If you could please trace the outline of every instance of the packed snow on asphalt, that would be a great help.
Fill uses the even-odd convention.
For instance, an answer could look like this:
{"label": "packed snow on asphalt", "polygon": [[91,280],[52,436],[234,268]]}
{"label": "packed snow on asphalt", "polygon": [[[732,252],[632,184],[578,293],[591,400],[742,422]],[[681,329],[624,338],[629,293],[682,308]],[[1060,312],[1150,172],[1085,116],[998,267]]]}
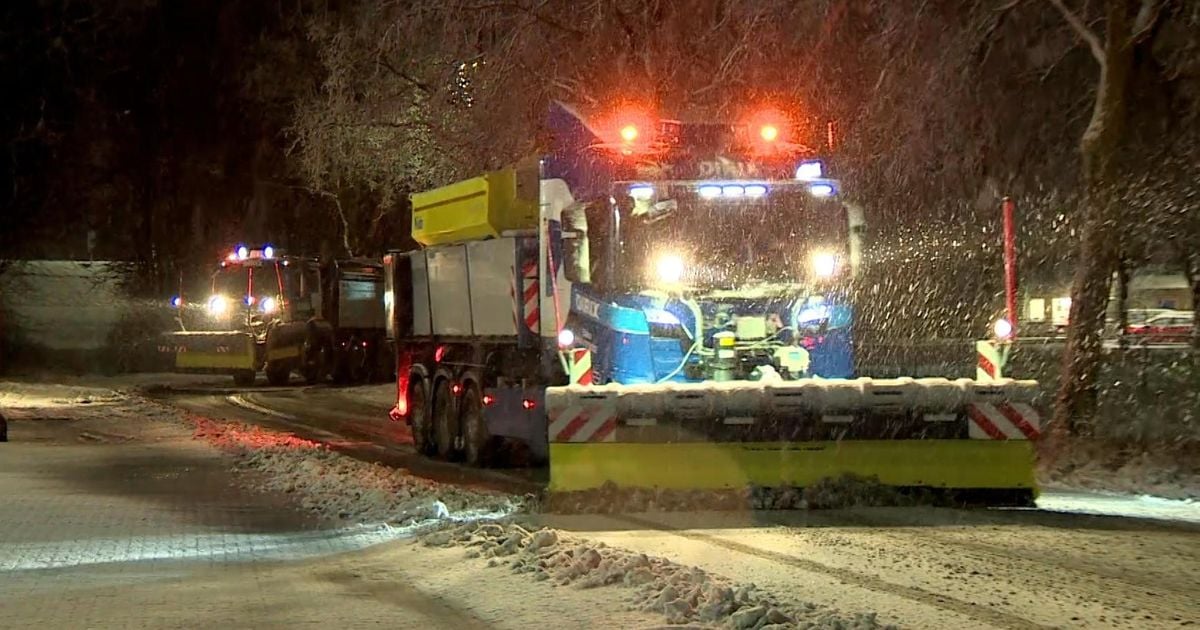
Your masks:
{"label": "packed snow on asphalt", "polygon": [[[742,525],[724,526],[621,521],[620,516],[580,515],[563,520],[537,511],[544,506],[530,497],[435,482],[402,470],[346,457],[322,444],[242,422],[190,415],[141,395],[135,387],[0,382],[0,407],[15,423],[64,418],[79,427],[79,440],[116,443],[157,434],[190,434],[194,445],[222,453],[239,484],[264,496],[282,496],[333,530],[374,531],[376,546],[329,560],[342,570],[380,580],[417,580],[461,595],[461,584],[476,584],[484,614],[551,601],[556,615],[582,627],[603,627],[619,619],[623,625],[748,628],[871,628],[907,625],[938,627],[963,623],[1003,627],[1022,621],[1108,626],[1121,606],[1113,594],[1126,586],[1107,587],[1091,578],[1100,568],[1085,560],[1092,549],[1070,550],[1070,561],[1047,552],[1027,557],[983,534],[1012,529],[1011,538],[1062,550],[1077,538],[1118,553],[1107,533],[1084,520],[1077,531],[1066,513],[1051,528],[1023,520],[1023,511],[969,511],[893,508],[889,511],[809,511],[814,521],[764,527],[759,514],[742,512]],[[1170,616],[1153,621],[1187,622],[1186,601],[1192,601],[1185,539],[1195,540],[1190,529],[1152,533],[1153,555],[1181,571],[1180,579],[1151,577],[1144,588],[1131,571],[1121,570],[1141,591],[1131,620],[1159,608]],[[1044,509],[1061,512],[1112,512],[1140,506],[1132,516],[1194,522],[1195,503],[1115,495],[1099,501],[1094,493],[1059,493],[1043,498]],[[1011,590],[1066,569],[1089,577],[1064,583],[1048,582],[1037,590],[1064,589],[1042,613],[1029,612],[993,587],[1000,600],[983,602],[971,580],[987,585],[998,561],[1011,573]],[[939,560],[957,555],[969,565],[955,581],[975,595],[944,588]],[[1142,547],[1118,555],[1135,567]],[[897,523],[875,520],[893,514]],[[541,618],[531,609],[526,620]]]}

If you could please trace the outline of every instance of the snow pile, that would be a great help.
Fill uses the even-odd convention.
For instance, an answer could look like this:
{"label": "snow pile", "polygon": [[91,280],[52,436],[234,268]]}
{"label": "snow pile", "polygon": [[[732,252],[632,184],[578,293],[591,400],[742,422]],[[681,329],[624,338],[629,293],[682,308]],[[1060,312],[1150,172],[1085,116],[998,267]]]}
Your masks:
{"label": "snow pile", "polygon": [[751,584],[736,584],[695,567],[687,567],[662,559],[573,538],[557,530],[543,529],[531,532],[516,523],[474,522],[426,534],[422,539],[426,546],[467,547],[467,558],[487,558],[489,568],[506,567],[514,573],[527,574],[536,581],[550,581],[560,587],[591,588],[618,586],[633,590],[627,600],[630,609],[663,614],[668,624],[698,624],[742,630],[781,630],[785,628],[822,628],[849,630],[881,628],[874,613],[860,614],[848,618],[834,611],[807,603],[786,605]]}
{"label": "snow pile", "polygon": [[945,498],[933,495],[925,496],[903,492],[882,484],[875,478],[845,475],[840,477],[823,479],[805,488],[752,486],[727,490],[685,490],[654,488],[622,488],[610,482],[594,490],[553,493],[543,499],[541,510],[555,513],[608,513],[711,510],[722,511],[805,509],[829,509],[862,506],[888,506],[938,503]]}
{"label": "snow pile", "polygon": [[430,519],[449,518],[465,513],[511,513],[520,502],[512,496],[470,490],[413,476],[402,470],[354,459],[332,451],[322,444],[252,426],[194,418],[196,436],[230,452],[235,457],[237,469],[255,473],[246,484],[259,491],[289,493],[295,495],[300,506],[326,519],[360,523],[385,523],[398,526],[409,525]]}
{"label": "snow pile", "polygon": [[176,409],[139,395],[137,391],[86,386],[6,381],[0,383],[0,410],[8,421],[9,439],[17,441],[59,442],[66,441],[102,444],[163,440],[179,437],[181,415]]}
{"label": "snow pile", "polygon": [[123,401],[127,397],[125,393],[111,389],[70,385],[50,384],[5,381],[0,383],[0,407],[19,409],[68,409],[74,407],[90,405],[111,404]]}

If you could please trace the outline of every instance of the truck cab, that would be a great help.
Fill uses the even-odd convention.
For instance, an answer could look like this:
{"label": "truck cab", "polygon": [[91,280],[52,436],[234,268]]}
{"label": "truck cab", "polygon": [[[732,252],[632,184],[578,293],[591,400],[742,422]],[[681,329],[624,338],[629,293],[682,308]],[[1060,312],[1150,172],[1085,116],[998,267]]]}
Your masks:
{"label": "truck cab", "polygon": [[829,177],[827,158],[807,140],[804,127],[779,111],[751,112],[732,122],[666,119],[625,111],[588,118],[562,105],[553,118],[561,142],[544,165],[543,181],[562,181],[561,199],[547,210],[552,239],[561,238],[565,286],[571,289],[565,336],[591,351],[592,383],[644,384],[671,381],[744,380],[776,375],[788,380],[807,377],[840,378],[853,376],[852,323],[848,286],[857,269],[861,218],[839,200],[839,182]]}

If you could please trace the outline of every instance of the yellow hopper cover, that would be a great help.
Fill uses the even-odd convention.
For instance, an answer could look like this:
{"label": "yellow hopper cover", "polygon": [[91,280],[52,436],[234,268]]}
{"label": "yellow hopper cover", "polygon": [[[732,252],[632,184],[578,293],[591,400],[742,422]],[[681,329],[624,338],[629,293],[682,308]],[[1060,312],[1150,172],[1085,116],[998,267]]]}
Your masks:
{"label": "yellow hopper cover", "polygon": [[510,168],[486,173],[480,176],[428,191],[412,194],[412,236],[417,242],[427,246],[492,238],[507,230],[536,228],[538,212],[538,173],[536,168]]}

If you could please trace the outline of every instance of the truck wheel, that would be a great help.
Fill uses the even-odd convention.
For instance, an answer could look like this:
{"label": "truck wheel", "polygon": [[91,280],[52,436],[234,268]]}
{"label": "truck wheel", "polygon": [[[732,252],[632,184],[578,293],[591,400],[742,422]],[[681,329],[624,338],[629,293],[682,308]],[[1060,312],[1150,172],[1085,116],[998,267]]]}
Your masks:
{"label": "truck wheel", "polygon": [[306,384],[313,385],[320,383],[326,377],[328,361],[328,353],[326,345],[314,339],[306,341],[302,350],[303,363],[302,370]]}
{"label": "truck wheel", "polygon": [[338,385],[343,385],[349,383],[351,379],[350,364],[352,351],[347,342],[344,341],[339,344],[335,343],[336,347],[333,352],[332,361],[333,366],[331,372],[333,382]]}
{"label": "truck wheel", "polygon": [[460,419],[463,433],[464,459],[468,465],[480,467],[486,464],[487,450],[490,439],[485,420],[482,396],[477,386],[471,386],[464,394],[461,405]]}
{"label": "truck wheel", "polygon": [[234,384],[239,387],[246,387],[251,386],[255,383],[256,372],[252,370],[241,370],[233,374]]}
{"label": "truck wheel", "polygon": [[425,455],[432,455],[436,452],[433,441],[427,382],[422,378],[414,376],[410,382],[407,394],[409,421],[414,445],[418,453]]}
{"label": "truck wheel", "polygon": [[441,379],[437,384],[434,391],[433,406],[433,422],[435,450],[438,457],[445,460],[449,460],[453,458],[455,451],[455,442],[458,435],[458,429],[450,385],[447,379]]}
{"label": "truck wheel", "polygon": [[289,382],[292,369],[291,361],[284,361],[268,362],[265,370],[268,382],[271,386],[286,386]]}
{"label": "truck wheel", "polygon": [[345,352],[345,368],[344,380],[350,384],[361,384],[366,382],[368,373],[367,364],[368,357],[367,348],[363,346],[363,341],[357,337],[351,337]]}

